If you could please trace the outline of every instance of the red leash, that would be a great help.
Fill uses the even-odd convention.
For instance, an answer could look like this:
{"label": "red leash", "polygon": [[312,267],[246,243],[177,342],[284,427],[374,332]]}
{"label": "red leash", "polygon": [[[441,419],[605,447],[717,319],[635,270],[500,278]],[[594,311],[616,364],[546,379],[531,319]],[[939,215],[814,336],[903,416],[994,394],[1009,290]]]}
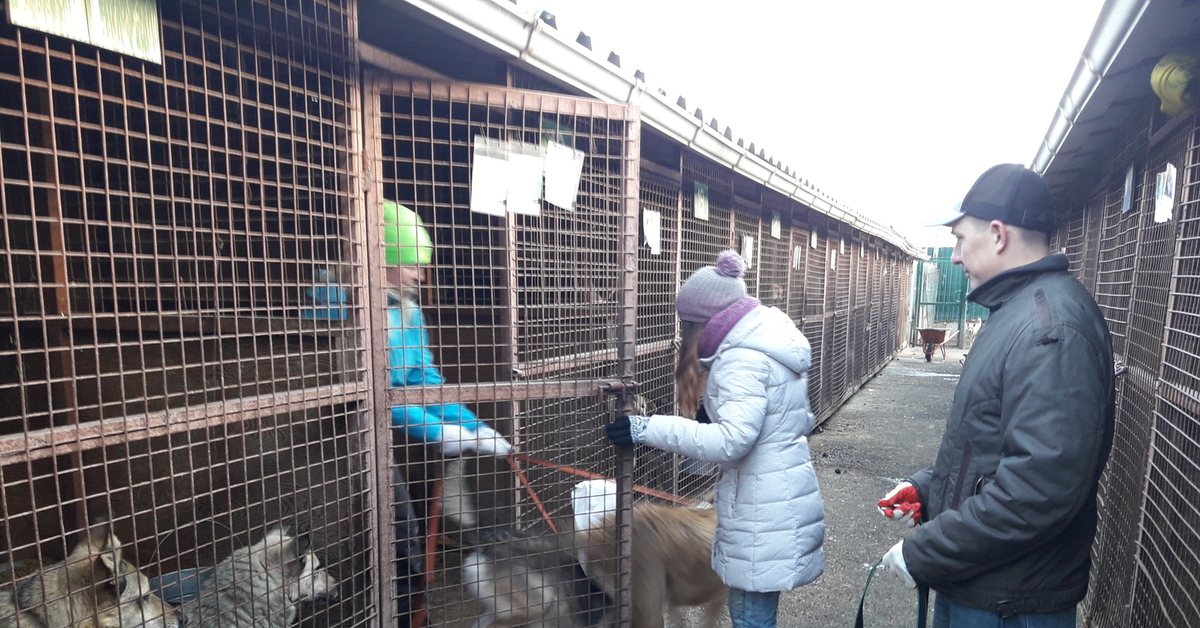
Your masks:
{"label": "red leash", "polygon": [[[522,454],[513,454],[509,457],[517,458],[543,467],[562,471],[588,479],[610,479],[603,476],[576,468],[557,464],[535,458]],[[640,493],[669,501],[686,506],[695,506],[701,502],[691,499],[681,498],[672,494],[639,485],[634,485],[633,490]]]}

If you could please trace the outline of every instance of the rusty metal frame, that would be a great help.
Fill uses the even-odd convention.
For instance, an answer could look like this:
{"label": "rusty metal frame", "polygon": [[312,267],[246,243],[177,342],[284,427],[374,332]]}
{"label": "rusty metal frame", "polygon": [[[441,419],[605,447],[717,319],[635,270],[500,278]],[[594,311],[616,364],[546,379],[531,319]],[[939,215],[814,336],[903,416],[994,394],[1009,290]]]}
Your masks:
{"label": "rusty metal frame", "polygon": [[[387,483],[392,447],[389,408],[398,405],[427,405],[453,403],[499,403],[508,408],[519,443],[519,415],[525,403],[543,400],[615,397],[613,412],[633,411],[637,356],[670,348],[669,340],[640,346],[636,342],[638,247],[638,175],[640,128],[637,108],[489,85],[402,79],[382,74],[367,73],[364,86],[365,144],[367,183],[366,206],[376,207],[383,192],[382,165],[385,159],[378,149],[385,137],[381,131],[379,102],[396,94],[464,107],[499,107],[509,111],[558,112],[618,120],[623,123],[619,200],[615,248],[618,261],[617,309],[619,313],[614,347],[592,350],[583,349],[562,356],[524,360],[519,352],[518,263],[516,216],[510,215],[501,226],[504,286],[498,286],[498,299],[488,307],[504,312],[498,324],[508,340],[496,346],[498,365],[511,364],[522,379],[389,388],[386,368],[375,366],[374,391],[379,456],[377,482]],[[366,220],[371,297],[373,364],[387,365],[382,271],[378,215]],[[618,611],[628,617],[629,532],[628,514],[632,504],[633,451],[616,451],[615,466],[619,500],[618,516],[624,585],[618,593]],[[380,548],[395,543],[390,508],[379,510]],[[615,377],[583,378],[563,374],[615,362]],[[385,582],[396,576],[389,560],[378,565]],[[420,207],[430,202],[417,201]]]}

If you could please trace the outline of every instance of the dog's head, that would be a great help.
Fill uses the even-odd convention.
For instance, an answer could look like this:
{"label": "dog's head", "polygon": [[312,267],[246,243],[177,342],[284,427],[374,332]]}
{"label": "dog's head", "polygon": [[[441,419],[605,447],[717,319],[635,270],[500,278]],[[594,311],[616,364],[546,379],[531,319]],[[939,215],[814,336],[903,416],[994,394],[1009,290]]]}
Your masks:
{"label": "dog's head", "polygon": [[[122,545],[107,521],[97,521],[89,528],[85,539],[75,545],[66,560],[64,566],[74,612],[83,607],[91,606],[90,614],[99,620],[97,626],[108,628],[124,627],[177,628],[181,625],[181,617],[177,610],[152,593],[148,578],[122,557]],[[52,573],[45,573],[43,579],[55,577]]]}
{"label": "dog's head", "polygon": [[323,568],[319,556],[311,551],[307,536],[296,536],[284,528],[276,527],[267,531],[264,538],[247,550],[259,567],[281,580],[286,590],[288,600],[293,603],[329,600],[337,597],[337,581]]}

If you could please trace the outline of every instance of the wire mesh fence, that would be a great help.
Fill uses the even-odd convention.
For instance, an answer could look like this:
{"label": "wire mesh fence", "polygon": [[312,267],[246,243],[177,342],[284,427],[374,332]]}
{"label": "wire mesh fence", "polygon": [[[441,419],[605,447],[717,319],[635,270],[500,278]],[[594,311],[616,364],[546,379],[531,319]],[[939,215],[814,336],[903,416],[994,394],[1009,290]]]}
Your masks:
{"label": "wire mesh fence", "polygon": [[[1,307],[6,331],[0,353],[0,447],[5,536],[0,556],[8,578],[66,558],[73,544],[104,520],[122,545],[122,557],[151,577],[214,566],[281,526],[314,549],[342,602],[306,613],[304,622],[362,624],[370,607],[365,580],[371,524],[362,514],[369,485],[361,447],[367,403],[359,322],[307,309],[306,293],[321,274],[343,268],[363,243],[353,232],[352,165],[349,158],[352,9],[339,3],[311,3],[292,8],[259,6],[254,16],[208,3],[183,3],[161,7],[164,60],[161,66],[8,24],[0,27],[4,253]],[[346,290],[362,286],[347,277]]]}
{"label": "wire mesh fence", "polygon": [[[1101,517],[1093,554],[1093,578],[1083,615],[1089,627],[1190,625],[1200,603],[1195,577],[1200,563],[1191,542],[1200,523],[1198,504],[1200,387],[1196,376],[1200,344],[1197,340],[1196,228],[1200,197],[1197,193],[1199,133],[1194,118],[1174,130],[1151,134],[1131,132],[1124,147],[1114,153],[1105,167],[1113,174],[1096,194],[1076,209],[1066,227],[1056,235],[1056,244],[1071,257],[1071,271],[1092,288],[1112,332],[1118,372],[1118,411],[1113,446],[1099,495]],[[1174,190],[1163,190],[1157,180],[1170,164],[1179,170]],[[1164,191],[1176,201],[1164,220],[1159,218]],[[1141,129],[1163,125],[1157,116],[1138,120]]]}
{"label": "wire mesh fence", "polygon": [[[256,605],[222,593],[257,586],[248,575],[220,576],[248,552],[288,557],[311,588],[285,605],[301,625],[458,625],[473,622],[498,598],[481,593],[471,545],[481,535],[538,541],[571,530],[579,482],[614,477],[622,488],[614,515],[627,592],[630,497],[679,505],[704,496],[716,475],[714,467],[648,449],[617,455],[599,429],[617,412],[678,413],[674,376],[678,328],[672,301],[681,281],[729,247],[747,255],[750,294],[790,314],[813,344],[812,407],[822,420],[896,353],[907,314],[909,255],[679,148],[676,164],[651,163],[639,154],[643,133],[637,108],[551,93],[539,76],[510,73],[526,89],[405,79],[362,72],[355,50],[356,4],[338,1],[213,3],[187,0],[160,4],[164,62],[158,65],[24,28],[0,24],[0,163],[3,249],[0,260],[0,476],[0,592],[31,576],[50,579],[109,529],[128,564],[154,580],[165,609],[194,595],[232,612],[256,613]],[[480,212],[476,206],[480,156],[532,156],[552,142],[582,156],[578,188],[564,207],[542,200],[525,211]],[[431,407],[447,425],[474,416],[515,448],[513,457],[461,457],[477,523],[446,510],[446,452],[425,420]],[[394,279],[386,200],[410,209],[430,235],[431,257],[406,265],[420,279],[400,286]],[[409,380],[394,355],[410,350],[432,367]],[[264,596],[281,595],[297,582],[272,581]],[[629,602],[620,591],[607,601],[628,617]],[[543,561],[561,554],[544,547],[528,554]],[[592,582],[572,571],[565,583]]]}

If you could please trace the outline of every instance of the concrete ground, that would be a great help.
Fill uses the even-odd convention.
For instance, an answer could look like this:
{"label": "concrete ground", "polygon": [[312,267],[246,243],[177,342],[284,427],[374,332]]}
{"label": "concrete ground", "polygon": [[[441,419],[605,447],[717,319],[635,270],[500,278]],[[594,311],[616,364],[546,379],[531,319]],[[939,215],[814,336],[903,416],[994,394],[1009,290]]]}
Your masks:
{"label": "concrete ground", "polygon": [[[887,366],[820,427],[810,440],[826,510],[825,573],[817,581],[781,596],[779,627],[851,627],[870,567],[910,529],[900,524],[883,519],[876,508],[876,501],[906,476],[933,463],[961,368],[962,350],[947,348],[944,362],[939,351],[929,363],[919,347],[910,347]],[[902,587],[899,580],[880,568],[870,586],[865,615],[865,627],[915,627],[916,592]]]}

